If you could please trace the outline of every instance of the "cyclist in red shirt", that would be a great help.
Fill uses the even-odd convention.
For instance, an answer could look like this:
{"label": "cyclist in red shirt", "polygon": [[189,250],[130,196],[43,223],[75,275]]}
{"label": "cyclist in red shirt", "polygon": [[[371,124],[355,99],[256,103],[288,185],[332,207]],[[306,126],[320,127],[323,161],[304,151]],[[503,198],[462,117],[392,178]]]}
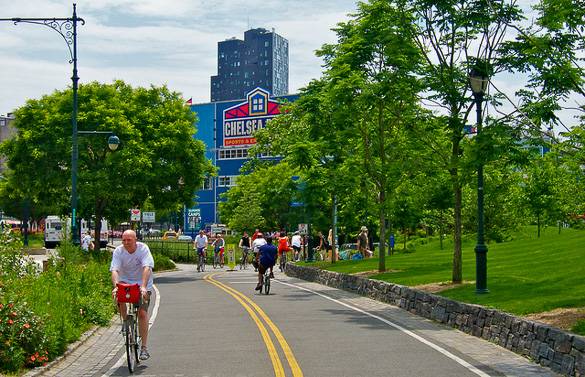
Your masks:
{"label": "cyclist in red shirt", "polygon": [[284,271],[284,267],[286,263],[286,252],[290,251],[290,246],[288,238],[285,233],[286,232],[282,231],[278,239],[278,251],[279,261],[280,261],[279,265],[281,272]]}

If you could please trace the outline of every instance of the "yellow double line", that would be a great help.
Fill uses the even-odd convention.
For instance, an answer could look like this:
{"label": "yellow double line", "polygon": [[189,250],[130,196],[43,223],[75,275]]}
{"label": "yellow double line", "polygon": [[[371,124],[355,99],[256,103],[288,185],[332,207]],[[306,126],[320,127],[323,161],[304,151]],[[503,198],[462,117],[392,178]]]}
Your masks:
{"label": "yellow double line", "polygon": [[215,274],[206,275],[203,279],[223,290],[239,302],[249,314],[256,324],[266,345],[274,370],[276,377],[285,377],[284,369],[273,342],[266,327],[257,315],[260,316],[272,331],[278,342],[286,358],[292,372],[293,377],[302,377],[303,374],[292,351],[282,334],[276,326],[261,308],[252,300],[240,292],[214,279]]}

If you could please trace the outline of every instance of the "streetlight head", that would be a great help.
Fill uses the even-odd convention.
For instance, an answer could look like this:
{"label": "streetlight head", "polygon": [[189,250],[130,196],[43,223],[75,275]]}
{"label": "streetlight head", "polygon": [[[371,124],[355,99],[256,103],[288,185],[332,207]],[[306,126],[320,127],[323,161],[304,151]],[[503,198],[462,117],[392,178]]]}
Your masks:
{"label": "streetlight head", "polygon": [[486,92],[489,83],[489,79],[486,75],[475,68],[474,68],[469,72],[469,77],[471,89],[474,95],[482,95]]}
{"label": "streetlight head", "polygon": [[117,150],[118,146],[119,146],[120,142],[119,138],[115,135],[111,135],[108,139],[108,146],[111,151],[113,151]]}

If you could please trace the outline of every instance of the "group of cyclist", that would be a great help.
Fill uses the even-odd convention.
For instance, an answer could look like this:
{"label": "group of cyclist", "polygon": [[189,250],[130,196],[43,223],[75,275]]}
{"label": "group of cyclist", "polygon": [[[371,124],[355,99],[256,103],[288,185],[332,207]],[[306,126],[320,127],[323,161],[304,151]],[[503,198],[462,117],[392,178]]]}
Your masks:
{"label": "group of cyclist", "polygon": [[[224,263],[225,247],[225,241],[221,233],[218,233],[216,237],[211,244],[214,253],[213,257],[213,266],[220,265],[218,266],[223,267]],[[207,236],[204,231],[205,230],[200,230],[199,234],[196,236],[194,242],[193,240],[194,247],[197,251],[197,256],[200,261],[204,261],[207,247],[209,241]],[[198,264],[197,271],[199,272],[203,271],[204,267],[204,262]]]}
{"label": "group of cyclist", "polygon": [[[114,251],[110,268],[113,286],[112,297],[116,299],[119,284],[138,284],[141,296],[138,312],[138,320],[141,343],[139,360],[145,360],[150,357],[147,346],[149,317],[148,308],[153,288],[153,279],[152,272],[154,265],[153,258],[148,245],[137,241],[136,233],[130,229],[123,233],[122,242]],[[269,270],[270,277],[274,277],[273,268],[276,263],[277,257],[280,257],[282,271],[286,262],[286,253],[292,249],[297,259],[301,245],[300,236],[296,231],[292,238],[292,247],[285,232],[275,233],[276,245],[273,244],[273,235],[264,235],[257,229],[251,238],[245,231],[238,245],[243,252],[242,260],[246,260],[251,249],[254,254],[253,264],[258,274],[258,284],[254,290],[260,291],[262,287],[264,274]],[[199,256],[204,258],[209,239],[202,229],[194,240],[194,245]],[[224,255],[225,241],[220,233],[211,244],[215,255],[219,257],[222,264]],[[125,303],[118,302],[118,307],[121,317],[125,320]],[[197,271],[200,271],[200,264]]]}

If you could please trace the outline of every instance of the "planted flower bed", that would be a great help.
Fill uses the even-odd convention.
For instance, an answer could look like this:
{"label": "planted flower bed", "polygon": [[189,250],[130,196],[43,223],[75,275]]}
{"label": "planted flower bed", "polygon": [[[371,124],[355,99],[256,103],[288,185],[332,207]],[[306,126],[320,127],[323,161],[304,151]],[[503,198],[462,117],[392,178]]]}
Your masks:
{"label": "planted flower bed", "polygon": [[83,332],[95,325],[107,325],[113,316],[114,308],[110,296],[111,286],[109,268],[109,253],[101,256],[84,256],[78,247],[65,244],[59,250],[60,259],[50,261],[48,271],[41,273],[34,262],[23,259],[20,241],[0,234],[0,372],[12,372],[42,365],[62,354],[66,349],[68,344],[77,340]]}

